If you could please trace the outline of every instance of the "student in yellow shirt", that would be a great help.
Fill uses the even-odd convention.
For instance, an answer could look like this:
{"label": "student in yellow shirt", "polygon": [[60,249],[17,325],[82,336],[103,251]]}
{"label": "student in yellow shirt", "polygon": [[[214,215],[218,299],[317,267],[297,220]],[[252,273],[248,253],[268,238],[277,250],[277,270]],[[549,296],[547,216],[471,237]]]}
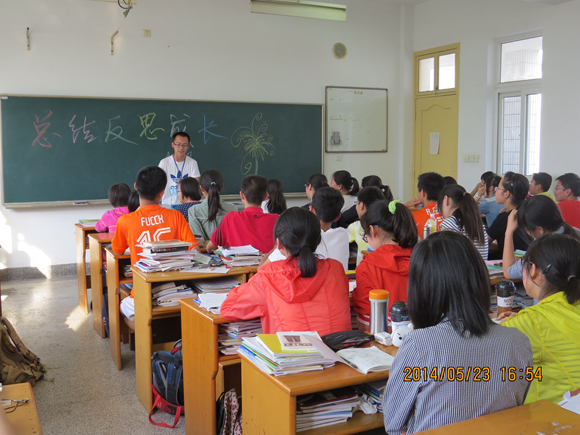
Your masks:
{"label": "student in yellow shirt", "polygon": [[529,193],[532,195],[542,195],[547,196],[556,202],[554,195],[549,192],[552,182],[552,177],[550,174],[543,172],[534,173],[532,179],[529,184]]}
{"label": "student in yellow shirt", "polygon": [[[580,242],[569,235],[552,233],[539,238],[531,244],[524,258],[523,284],[528,294],[540,302],[536,305],[525,309],[517,314],[511,312],[503,313],[498,317],[509,317],[503,322],[504,326],[516,328],[529,337],[532,348],[534,365],[533,369],[534,377],[526,399],[526,403],[545,399],[555,403],[561,401],[564,393],[568,390],[576,390],[580,381]],[[519,377],[523,373],[515,373]]]}

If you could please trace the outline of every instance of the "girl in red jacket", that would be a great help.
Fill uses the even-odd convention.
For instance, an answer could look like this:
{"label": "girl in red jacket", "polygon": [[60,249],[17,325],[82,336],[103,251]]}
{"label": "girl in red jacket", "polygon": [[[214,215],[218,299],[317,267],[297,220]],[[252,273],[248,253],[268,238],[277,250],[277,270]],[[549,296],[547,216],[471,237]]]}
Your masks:
{"label": "girl in red jacket", "polygon": [[341,263],[332,259],[321,260],[315,257],[314,253],[321,239],[320,223],[314,214],[302,208],[294,207],[282,213],[277,220],[274,230],[274,238],[281,253],[288,258],[284,261],[271,262],[264,266],[245,284],[231,290],[220,310],[222,318],[230,320],[240,320],[260,317],[264,334],[271,334],[281,331],[316,331],[321,335],[351,329],[348,282]]}
{"label": "girl in red jacket", "polygon": [[370,318],[369,291],[375,289],[386,289],[389,293],[389,310],[393,303],[400,301],[407,301],[407,287],[409,263],[413,247],[417,244],[418,236],[416,225],[413,216],[406,206],[397,200],[392,201],[376,201],[369,206],[366,213],[361,217],[361,225],[365,235],[363,239],[375,250],[364,258],[356,270],[356,276],[357,286],[353,292],[352,299],[352,304],[357,314],[358,329],[368,331]]}

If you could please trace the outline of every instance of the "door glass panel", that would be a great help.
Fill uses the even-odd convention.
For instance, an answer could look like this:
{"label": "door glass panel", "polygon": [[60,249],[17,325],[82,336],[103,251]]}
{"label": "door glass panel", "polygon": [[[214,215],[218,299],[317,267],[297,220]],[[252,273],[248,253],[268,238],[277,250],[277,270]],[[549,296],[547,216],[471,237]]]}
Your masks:
{"label": "door glass panel", "polygon": [[521,109],[521,96],[503,97],[502,126],[502,173],[504,174],[509,171],[519,172],[520,164],[520,155]]}
{"label": "door glass panel", "polygon": [[526,97],[527,102],[526,143],[527,154],[526,175],[530,175],[539,172],[540,154],[541,119],[541,94],[531,94]]}
{"label": "door glass panel", "polygon": [[434,91],[435,89],[435,57],[428,58],[419,60],[419,92]]}
{"label": "door glass panel", "polygon": [[439,90],[450,89],[455,88],[456,84],[455,83],[455,52],[450,54],[439,56]]}
{"label": "door glass panel", "polygon": [[537,37],[511,42],[501,44],[501,63],[500,67],[501,71],[500,78],[501,83],[526,80],[538,79],[542,78],[542,57],[543,59],[542,37]]}

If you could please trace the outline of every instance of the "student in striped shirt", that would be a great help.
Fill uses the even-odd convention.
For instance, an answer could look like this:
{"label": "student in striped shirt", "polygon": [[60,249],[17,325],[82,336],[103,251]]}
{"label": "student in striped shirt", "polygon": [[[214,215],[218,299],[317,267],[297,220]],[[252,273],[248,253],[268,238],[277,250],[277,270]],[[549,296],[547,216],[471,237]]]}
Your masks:
{"label": "student in striped shirt", "polygon": [[477,204],[471,195],[460,185],[448,185],[441,193],[438,202],[438,207],[444,219],[440,226],[440,230],[448,230],[461,233],[469,238],[475,245],[484,260],[488,260],[489,243]]}
{"label": "student in striped shirt", "polygon": [[542,378],[534,377],[526,401],[528,403],[540,400],[548,400],[555,403],[561,401],[564,393],[569,390],[576,390],[580,380],[580,241],[568,235],[552,233],[539,238],[531,244],[523,260],[524,267],[523,282],[527,293],[532,297],[539,300],[538,304],[521,311],[517,314],[510,312],[502,313],[499,318],[507,317],[503,325],[521,331],[529,337],[533,353],[534,373],[541,371]]}
{"label": "student in striped shirt", "polygon": [[[389,435],[412,434],[518,406],[523,404],[530,384],[525,378],[519,379],[520,368],[524,374],[533,362],[530,340],[521,332],[494,324],[489,317],[490,299],[489,276],[482,257],[466,237],[451,231],[442,231],[431,235],[416,245],[411,256],[408,286],[408,306],[414,330],[405,336],[393,363],[384,393],[383,408],[385,430]],[[505,367],[514,367],[519,376],[512,382],[506,380]]]}

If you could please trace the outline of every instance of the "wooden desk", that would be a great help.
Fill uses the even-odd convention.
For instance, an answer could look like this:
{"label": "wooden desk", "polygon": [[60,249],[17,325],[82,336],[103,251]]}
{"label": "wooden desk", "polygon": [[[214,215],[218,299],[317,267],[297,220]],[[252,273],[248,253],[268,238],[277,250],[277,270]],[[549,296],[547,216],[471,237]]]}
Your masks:
{"label": "wooden desk", "polygon": [[120,371],[122,369],[121,350],[121,334],[123,329],[128,329],[121,319],[119,300],[117,292],[121,284],[133,283],[132,277],[128,278],[124,276],[123,272],[125,266],[130,264],[130,255],[118,254],[114,253],[111,248],[105,248],[106,253],[107,271],[106,277],[108,296],[109,320],[110,354],[113,360]]}
{"label": "wooden desk", "polygon": [[[387,379],[389,371],[376,372],[365,375],[341,363],[337,363],[334,367],[323,370],[277,377],[269,375],[263,372],[242,355],[243,430],[245,434],[267,434],[288,435],[296,433],[296,396],[338,388]],[[356,412],[347,422],[300,432],[300,434],[309,435],[337,434],[341,435],[352,434],[381,427],[383,426],[383,413],[367,415],[361,412]],[[392,355],[396,354],[397,348],[393,346],[383,346],[376,344],[379,348]]]}
{"label": "wooden desk", "polygon": [[[153,320],[181,316],[181,306],[171,307],[152,307],[151,298],[151,292],[152,286],[170,281],[178,282],[199,279],[215,279],[225,277],[232,277],[242,282],[246,282],[247,270],[241,267],[232,268],[227,274],[217,274],[170,272],[165,272],[145,274],[133,266],[133,275],[135,306],[135,334],[136,350],[135,354],[136,364],[137,394],[148,413],[151,409],[153,404],[152,389],[152,380],[151,357],[152,353],[159,350],[170,350],[175,342],[157,343],[153,344],[152,327]],[[204,363],[190,371],[189,377],[184,377],[184,382],[192,382],[191,377],[200,376],[201,367]],[[194,356],[206,360],[206,355],[211,354],[211,348],[204,347],[203,351]],[[193,329],[192,334],[204,335],[202,331]],[[215,395],[210,405],[215,408]],[[217,353],[217,331],[215,339]],[[195,418],[188,418],[195,423]],[[186,357],[184,352],[184,362]]]}
{"label": "wooden desk", "polygon": [[[419,433],[425,435],[445,435],[464,434],[495,435],[499,433],[503,435],[536,435],[542,433],[548,435],[574,435],[580,433],[580,415],[564,409],[557,405],[545,400],[540,401],[464,421]],[[246,414],[244,408],[244,420]]]}
{"label": "wooden desk", "polygon": [[91,276],[86,274],[86,251],[88,248],[88,243],[87,234],[96,233],[95,227],[83,226],[77,223],[75,226],[76,248],[77,268],[78,289],[79,295],[79,305],[84,312],[88,315],[89,309],[87,294],[88,288],[91,288]]}
{"label": "wooden desk", "polygon": [[103,284],[101,272],[103,268],[103,255],[102,253],[104,245],[111,243],[114,233],[94,233],[88,235],[90,252],[91,290],[92,296],[93,318],[93,327],[102,338],[106,338],[105,330],[102,319]]}
{"label": "wooden desk", "polygon": [[7,417],[18,435],[42,435],[42,431],[37,411],[36,404],[30,383],[20,383],[22,384],[3,385],[0,394],[2,400],[12,399],[10,400],[20,400],[26,398],[30,399],[28,403],[19,405],[14,412],[8,413]]}

